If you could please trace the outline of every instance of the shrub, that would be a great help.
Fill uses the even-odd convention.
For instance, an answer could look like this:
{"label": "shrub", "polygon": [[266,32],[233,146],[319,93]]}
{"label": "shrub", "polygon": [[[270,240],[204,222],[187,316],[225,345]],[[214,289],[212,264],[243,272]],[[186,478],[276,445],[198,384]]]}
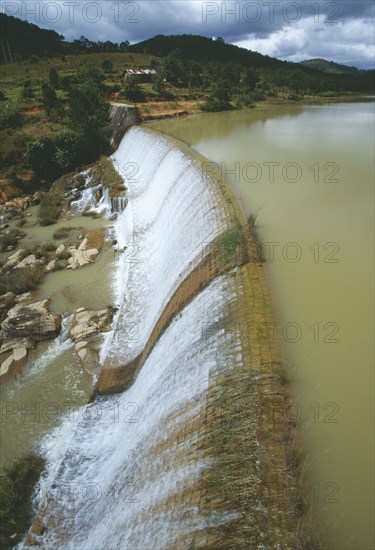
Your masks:
{"label": "shrub", "polygon": [[68,90],[71,86],[78,83],[78,75],[75,73],[65,73],[67,74],[62,74],[59,78],[59,83],[60,87],[64,90]]}
{"label": "shrub", "polygon": [[201,110],[205,112],[216,112],[230,110],[232,109],[232,106],[227,102],[211,96],[200,106]]}
{"label": "shrub", "polygon": [[101,176],[101,180],[103,185],[109,190],[110,196],[117,196],[118,192],[122,192],[126,189],[123,184],[123,179],[115,169],[111,160],[104,156],[100,157],[100,167],[102,171]]}
{"label": "shrub", "polygon": [[50,84],[46,82],[42,84],[42,99],[45,106],[48,109],[52,108],[55,104],[57,100],[55,89],[55,88],[50,85]]}
{"label": "shrub", "polygon": [[26,164],[30,166],[35,172],[38,177],[49,180],[52,180],[57,177],[55,166],[52,161],[55,151],[55,146],[51,138],[48,137],[44,137],[39,139],[34,140],[27,143],[26,151],[24,156]]}
{"label": "shrub", "polygon": [[102,68],[105,72],[110,73],[112,72],[113,68],[113,63],[107,59],[103,59],[102,62]]}
{"label": "shrub", "polygon": [[254,108],[255,106],[254,100],[252,94],[248,94],[244,93],[246,94],[240,94],[237,100],[236,105],[237,107],[242,108]]}
{"label": "shrub", "polygon": [[122,93],[122,96],[131,101],[138,102],[143,102],[147,99],[143,90],[139,85],[136,77],[129,77],[126,81],[124,89]]}
{"label": "shrub", "polygon": [[56,222],[60,214],[61,210],[61,198],[54,193],[50,193],[44,195],[41,200],[39,208],[39,212],[38,219],[39,223],[43,226],[50,225]]}
{"label": "shrub", "polygon": [[32,504],[31,499],[35,485],[39,478],[45,466],[45,462],[43,458],[34,454],[30,454],[18,460],[9,467],[1,477],[0,532],[0,547],[5,550],[13,548],[22,538],[30,525],[32,518]]}
{"label": "shrub", "polygon": [[7,103],[1,104],[0,109],[0,129],[2,130],[8,128],[16,128],[22,126],[22,118],[21,114]]}
{"label": "shrub", "polygon": [[80,152],[82,148],[82,143],[80,138],[76,132],[69,130],[59,134],[53,138],[45,137],[27,142],[26,151],[24,156],[26,164],[29,165],[40,178],[51,182],[75,166],[79,159]]}
{"label": "shrub", "polygon": [[42,280],[44,273],[43,267],[39,266],[33,266],[11,270],[9,274],[2,276],[0,282],[0,294],[4,294],[7,292],[12,292],[15,294],[19,294],[30,291],[35,289]]}
{"label": "shrub", "polygon": [[62,227],[58,229],[53,233],[53,238],[57,240],[65,239],[70,235],[71,229],[72,228],[66,227]]}
{"label": "shrub", "polygon": [[59,77],[57,72],[55,68],[51,68],[49,71],[49,83],[51,87],[55,89],[59,87]]}
{"label": "shrub", "polygon": [[4,251],[5,250],[10,246],[15,247],[17,246],[20,237],[25,237],[26,233],[20,229],[14,228],[12,229],[11,229],[0,237],[0,250]]}

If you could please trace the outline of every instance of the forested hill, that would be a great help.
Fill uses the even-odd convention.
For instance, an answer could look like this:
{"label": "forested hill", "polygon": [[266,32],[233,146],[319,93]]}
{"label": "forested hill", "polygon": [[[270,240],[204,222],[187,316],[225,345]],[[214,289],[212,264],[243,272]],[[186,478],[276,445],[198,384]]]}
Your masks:
{"label": "forested hill", "polygon": [[230,44],[225,43],[223,39],[219,38],[215,40],[207,37],[192,35],[158,35],[154,37],[130,46],[129,50],[135,53],[143,53],[165,58],[175,51],[182,58],[204,66],[217,66],[219,75],[223,78],[231,78],[231,73],[237,69],[251,69],[268,81],[278,86],[290,87],[298,91],[304,90],[342,92],[346,91],[359,92],[369,92],[374,89],[374,71],[360,71],[349,67],[344,71],[345,66],[335,65],[342,68],[341,71],[327,70],[331,63],[321,59],[320,67],[301,63],[294,63],[280,60]]}
{"label": "forested hill", "polygon": [[315,59],[305,60],[300,62],[299,64],[309,68],[318,70],[326,73],[335,74],[341,74],[352,75],[357,76],[361,71],[355,67],[340,64],[320,58],[313,58]]}
{"label": "forested hill", "polygon": [[37,25],[0,13],[1,39],[0,61],[6,63],[34,58],[81,54],[126,52],[147,54],[166,59],[165,70],[169,64],[180,65],[178,80],[187,79],[186,70],[193,76],[190,80],[198,82],[207,70],[217,78],[223,78],[235,83],[238,75],[247,71],[253,71],[252,80],[256,81],[260,79],[274,86],[290,88],[298,93],[308,90],[315,92],[372,92],[374,88],[374,71],[362,71],[321,60],[313,60],[302,63],[295,63],[283,61],[224,42],[221,38],[214,39],[202,36],[190,35],[159,35],[133,45],[126,40],[120,43],[92,41],[83,36],[72,42],[64,42],[64,37],[51,30],[40,29]]}
{"label": "forested hill", "polygon": [[154,55],[158,57],[164,57],[174,50],[179,50],[183,57],[198,61],[220,61],[224,63],[232,63],[250,66],[254,68],[269,67],[281,67],[289,64],[277,59],[230,44],[225,43],[223,39],[213,39],[202,36],[188,34],[184,35],[158,35],[154,37],[130,46],[130,50],[136,53],[146,53]]}
{"label": "forested hill", "polygon": [[52,30],[41,29],[37,25],[26,22],[14,17],[0,13],[0,22],[1,44],[0,59],[2,63],[16,61],[20,59],[29,57],[32,55],[39,56],[52,56],[58,53],[66,52],[67,46],[63,41],[64,37]]}

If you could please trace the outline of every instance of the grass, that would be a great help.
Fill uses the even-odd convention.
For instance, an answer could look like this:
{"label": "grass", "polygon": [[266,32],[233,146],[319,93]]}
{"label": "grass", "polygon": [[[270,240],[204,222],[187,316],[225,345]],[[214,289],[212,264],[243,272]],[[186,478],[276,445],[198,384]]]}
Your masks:
{"label": "grass", "polygon": [[0,511],[0,545],[1,549],[6,550],[13,548],[21,539],[29,527],[32,519],[32,504],[31,499],[36,483],[44,469],[45,463],[44,458],[31,454],[18,460],[7,469],[0,479],[1,498]]}
{"label": "grass", "polygon": [[250,214],[247,219],[248,227],[252,237],[252,246],[253,256],[254,256],[253,260],[257,262],[265,262],[264,250],[262,242],[256,225],[256,221],[258,213],[254,214]]}
{"label": "grass", "polygon": [[0,294],[3,294],[7,292],[12,292],[15,294],[19,294],[33,290],[35,290],[38,285],[41,281],[44,275],[44,267],[37,265],[39,266],[20,268],[12,270],[6,275],[2,275],[0,282]]}
{"label": "grass", "polygon": [[237,265],[241,265],[246,258],[246,244],[243,229],[238,222],[235,226],[224,233],[219,237],[215,245],[217,250],[219,261],[223,269],[228,269]]}
{"label": "grass", "polygon": [[104,240],[105,231],[103,228],[97,230],[89,231],[87,235],[87,249],[95,248],[99,250],[102,248]]}

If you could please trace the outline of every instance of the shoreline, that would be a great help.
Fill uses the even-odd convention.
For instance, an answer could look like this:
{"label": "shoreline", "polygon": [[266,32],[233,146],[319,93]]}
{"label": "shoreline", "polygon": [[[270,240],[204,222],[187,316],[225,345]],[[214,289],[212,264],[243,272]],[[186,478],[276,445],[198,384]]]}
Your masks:
{"label": "shoreline", "polygon": [[[232,111],[260,110],[271,106],[290,105],[300,106],[307,105],[323,105],[335,103],[360,102],[365,101],[371,102],[375,101],[375,96],[365,96],[362,94],[349,93],[346,94],[328,97],[320,96],[307,96],[297,100],[290,100],[282,98],[274,98],[267,100],[256,101],[252,107],[244,108],[239,108],[233,107]],[[182,108],[174,109],[158,109],[157,107],[170,104],[170,101],[162,101],[152,104],[155,108],[154,112],[146,112],[148,103],[141,103],[127,104],[127,106],[137,109],[141,119],[140,124],[164,119],[184,117],[194,115],[211,114],[206,112],[201,111],[199,107],[203,100],[195,100],[193,101],[180,102]],[[121,105],[123,103],[112,100],[111,105]],[[178,100],[175,104],[179,105]],[[217,111],[216,113],[221,112],[227,111]]]}

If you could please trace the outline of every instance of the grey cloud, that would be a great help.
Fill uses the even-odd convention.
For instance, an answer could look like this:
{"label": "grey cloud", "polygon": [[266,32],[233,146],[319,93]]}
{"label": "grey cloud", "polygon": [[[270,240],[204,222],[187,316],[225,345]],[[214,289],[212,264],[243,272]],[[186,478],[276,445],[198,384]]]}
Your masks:
{"label": "grey cloud", "polygon": [[[250,36],[265,40],[286,29],[303,29],[307,21],[314,23],[309,32],[311,42],[313,35],[319,41],[317,34],[322,27],[334,34],[337,26],[350,24],[356,20],[367,20],[370,25],[374,18],[374,3],[368,0],[246,0],[225,2],[192,0],[126,0],[114,1],[110,0],[90,1],[65,0],[55,1],[43,0],[22,2],[18,0],[1,3],[2,11],[9,13],[5,8],[11,6],[20,8],[15,15],[46,28],[51,28],[62,34],[68,39],[73,39],[83,35],[93,40],[120,42],[126,40],[137,42],[158,34],[179,34],[188,33],[209,36],[221,36],[228,42],[234,43],[244,41]],[[283,57],[293,55],[293,39],[286,36],[284,45],[280,44],[278,50],[275,54]],[[331,43],[332,51],[340,51],[340,47],[353,41],[353,36],[341,33],[335,44]],[[29,10],[38,5],[41,16],[38,22]],[[56,4],[60,9],[60,17],[52,21]],[[26,5],[28,9],[28,16],[20,7]],[[301,48],[303,43],[300,37],[296,45]],[[358,49],[358,64],[361,64],[361,53]]]}

